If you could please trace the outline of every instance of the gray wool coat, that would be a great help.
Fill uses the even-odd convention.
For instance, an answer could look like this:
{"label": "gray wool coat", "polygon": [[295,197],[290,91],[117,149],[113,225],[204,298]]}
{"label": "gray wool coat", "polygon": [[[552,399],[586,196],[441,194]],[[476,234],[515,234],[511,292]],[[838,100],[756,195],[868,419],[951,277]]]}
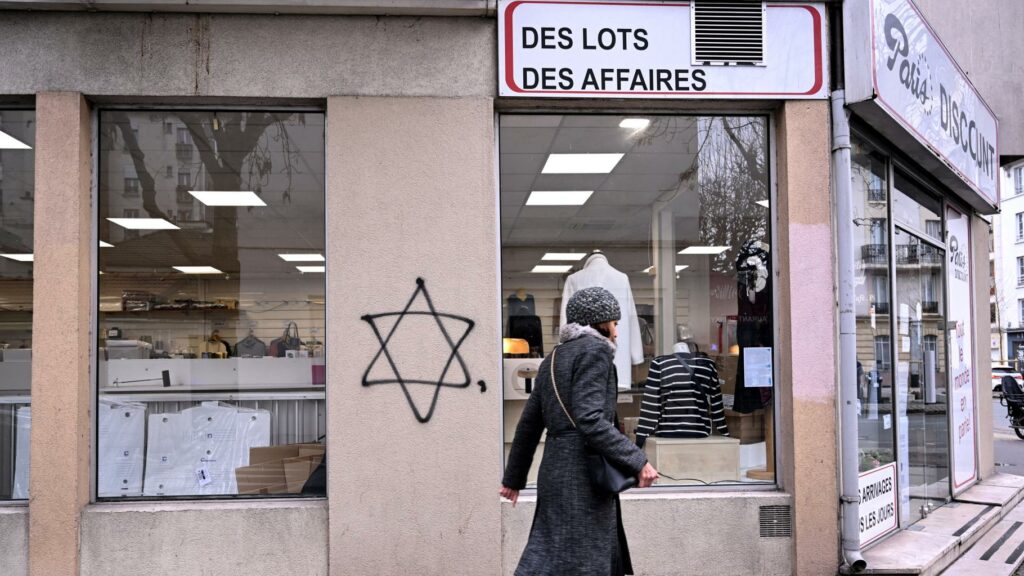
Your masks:
{"label": "gray wool coat", "polygon": [[561,329],[560,343],[555,350],[555,379],[562,399],[577,425],[576,431],[559,403],[551,384],[550,370],[551,354],[541,363],[534,388],[517,427],[502,484],[513,489],[523,489],[542,431],[548,431],[537,483],[537,505],[529,540],[515,572],[515,576],[616,576],[624,572],[619,555],[619,522],[618,497],[595,493],[591,487],[584,454],[584,441],[625,470],[638,474],[647,461],[643,452],[613,425],[617,388],[614,364],[614,345],[591,327],[569,324]]}

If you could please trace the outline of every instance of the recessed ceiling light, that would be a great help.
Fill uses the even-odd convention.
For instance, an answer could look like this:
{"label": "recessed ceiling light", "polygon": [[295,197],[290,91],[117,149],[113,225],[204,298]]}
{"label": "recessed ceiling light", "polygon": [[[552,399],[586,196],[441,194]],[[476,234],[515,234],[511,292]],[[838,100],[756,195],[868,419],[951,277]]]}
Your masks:
{"label": "recessed ceiling light", "polygon": [[760,200],[755,202],[755,204],[762,206],[766,208],[769,208],[769,201],[767,200]]}
{"label": "recessed ceiling light", "polygon": [[34,255],[30,253],[6,253],[4,254],[0,254],[0,257],[2,257],[21,262],[34,262]]}
{"label": "recessed ceiling light", "polygon": [[590,154],[584,153],[582,154],[550,154],[542,170],[542,174],[595,174],[610,173],[625,154],[619,153],[596,153]]}
{"label": "recessed ceiling light", "polygon": [[684,255],[717,255],[729,250],[730,247],[726,246],[690,246],[680,251],[679,254]]}
{"label": "recessed ceiling light", "polygon": [[537,265],[530,271],[533,273],[564,273],[569,271],[572,267],[572,265]]}
{"label": "recessed ceiling light", "polygon": [[222,274],[223,272],[216,268],[209,266],[173,266],[173,268],[183,273],[190,274]]}
{"label": "recessed ceiling light", "polygon": [[587,253],[545,253],[542,258],[542,260],[557,260],[578,261],[585,257]]}
{"label": "recessed ceiling light", "polygon": [[115,246],[111,244],[101,240],[99,242],[99,247],[102,248],[111,248]]}
{"label": "recessed ceiling light", "polygon": [[318,253],[316,254],[311,253],[301,254],[294,253],[292,254],[278,254],[278,256],[287,262],[324,262],[325,260],[324,256]]}
{"label": "recessed ceiling light", "polygon": [[0,131],[0,149],[31,149],[31,147],[17,139],[4,132]]}
{"label": "recessed ceiling light", "polygon": [[296,268],[302,273],[325,273],[325,266],[297,266]]}
{"label": "recessed ceiling light", "polygon": [[164,219],[160,218],[107,218],[107,220],[126,229],[137,230],[178,230],[179,227]]}
{"label": "recessed ceiling light", "polygon": [[583,205],[588,199],[592,195],[593,191],[532,191],[526,202],[526,206],[568,206]]}
{"label": "recessed ceiling light", "polygon": [[222,206],[266,206],[266,203],[252,191],[188,191],[191,195],[207,206],[215,207]]}
{"label": "recessed ceiling light", "polygon": [[[675,265],[675,272],[679,272],[688,268],[689,268],[689,265]],[[649,266],[641,271],[641,273],[648,274],[655,270],[655,266]]]}
{"label": "recessed ceiling light", "polygon": [[624,118],[619,124],[619,128],[637,129],[637,130],[646,128],[650,124],[650,120],[645,118]]}

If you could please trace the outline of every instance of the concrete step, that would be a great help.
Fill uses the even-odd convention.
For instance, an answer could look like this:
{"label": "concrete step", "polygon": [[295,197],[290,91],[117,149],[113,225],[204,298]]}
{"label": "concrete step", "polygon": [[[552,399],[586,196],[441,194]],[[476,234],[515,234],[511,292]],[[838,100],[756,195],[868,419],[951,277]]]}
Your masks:
{"label": "concrete step", "polygon": [[[1024,506],[1017,512],[1016,508],[1024,494],[1024,477],[997,474],[965,491],[952,502],[935,510],[926,518],[892,535],[864,552],[868,567],[862,574],[910,574],[926,576],[970,574],[974,575],[1003,574],[1011,575],[1024,558]],[[1014,554],[1019,546],[1022,553]],[[1020,525],[1013,527],[1020,520]]]}

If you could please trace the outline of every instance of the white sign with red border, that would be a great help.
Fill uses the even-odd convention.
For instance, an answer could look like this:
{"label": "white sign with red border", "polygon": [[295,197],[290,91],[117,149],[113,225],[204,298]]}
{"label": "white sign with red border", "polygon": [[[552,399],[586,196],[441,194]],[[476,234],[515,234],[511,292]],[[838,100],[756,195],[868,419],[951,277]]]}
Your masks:
{"label": "white sign with red border", "polygon": [[860,543],[862,547],[875,541],[898,527],[897,491],[896,476],[896,465],[894,462],[859,474],[859,493],[860,497],[859,516]]}
{"label": "white sign with red border", "polygon": [[499,95],[515,97],[616,98],[739,98],[820,99],[828,96],[825,44],[826,35],[824,5],[816,3],[796,4],[768,4],[765,11],[763,65],[693,65],[691,39],[691,6],[689,2],[529,0],[500,0],[498,8]]}
{"label": "white sign with red border", "polygon": [[970,224],[967,215],[952,207],[947,207],[946,215],[948,236],[947,241],[947,276],[949,299],[949,318],[950,322],[949,339],[950,399],[953,490],[955,496],[977,480],[976,447],[975,373],[974,369],[972,296]]}

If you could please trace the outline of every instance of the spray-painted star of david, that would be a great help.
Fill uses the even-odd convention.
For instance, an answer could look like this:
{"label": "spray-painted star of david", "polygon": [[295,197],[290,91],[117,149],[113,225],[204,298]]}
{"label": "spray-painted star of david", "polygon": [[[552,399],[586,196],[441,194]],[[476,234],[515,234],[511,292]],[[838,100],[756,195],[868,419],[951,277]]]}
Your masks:
{"label": "spray-painted star of david", "polygon": [[[364,315],[361,319],[369,323],[381,346],[363,375],[362,386],[370,386],[384,384],[399,384],[417,420],[422,423],[428,422],[432,417],[442,387],[461,388],[469,387],[471,379],[466,365],[459,352],[460,347],[475,325],[474,320],[446,313],[437,312],[435,308],[422,278],[416,278],[417,287],[403,310],[398,312]],[[404,378],[387,346],[390,340],[397,330],[405,317],[411,315],[421,315],[433,317],[451,351],[442,371],[437,380]],[[425,415],[421,413],[408,389],[408,384],[423,384],[435,386],[430,406]],[[385,358],[396,378],[370,380],[369,375],[381,357]],[[443,318],[465,323],[465,331],[456,340],[445,326]],[[385,337],[376,323],[378,318],[397,316],[397,320]],[[457,382],[449,382],[445,380],[454,363],[462,372],[463,378]],[[427,310],[411,310],[413,303],[421,293],[426,302]],[[485,385],[481,382],[482,392]]]}

